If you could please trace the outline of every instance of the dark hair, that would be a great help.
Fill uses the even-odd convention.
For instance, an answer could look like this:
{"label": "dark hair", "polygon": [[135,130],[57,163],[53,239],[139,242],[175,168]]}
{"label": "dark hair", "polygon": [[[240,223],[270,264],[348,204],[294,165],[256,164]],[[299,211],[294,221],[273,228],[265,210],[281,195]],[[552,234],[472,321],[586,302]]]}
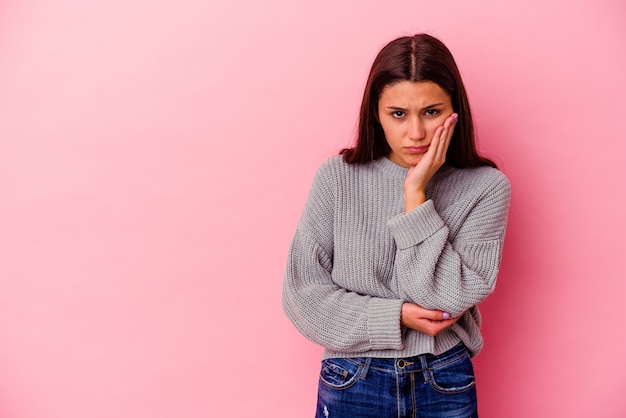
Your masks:
{"label": "dark hair", "polygon": [[389,155],[391,150],[385,138],[384,132],[378,118],[378,102],[382,92],[385,87],[401,81],[411,81],[415,82],[428,81],[436,83],[450,96],[453,109],[460,116],[447,152],[446,162],[455,167],[462,168],[482,166],[496,167],[495,163],[488,159],[479,155],[476,149],[473,124],[470,108],[465,89],[458,69],[451,53],[441,41],[427,34],[415,34],[417,35],[398,38],[383,47],[373,62],[362,100],[356,144],[353,148],[342,149],[340,153],[346,162],[351,164],[366,163]]}

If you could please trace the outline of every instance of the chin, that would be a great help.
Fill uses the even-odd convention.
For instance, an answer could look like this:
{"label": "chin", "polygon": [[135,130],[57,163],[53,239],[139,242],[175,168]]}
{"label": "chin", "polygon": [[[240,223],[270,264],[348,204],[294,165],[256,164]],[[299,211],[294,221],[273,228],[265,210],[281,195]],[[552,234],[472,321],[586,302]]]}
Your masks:
{"label": "chin", "polygon": [[416,156],[403,159],[403,165],[407,167],[412,167],[418,164],[421,160],[423,156],[421,154],[420,156]]}

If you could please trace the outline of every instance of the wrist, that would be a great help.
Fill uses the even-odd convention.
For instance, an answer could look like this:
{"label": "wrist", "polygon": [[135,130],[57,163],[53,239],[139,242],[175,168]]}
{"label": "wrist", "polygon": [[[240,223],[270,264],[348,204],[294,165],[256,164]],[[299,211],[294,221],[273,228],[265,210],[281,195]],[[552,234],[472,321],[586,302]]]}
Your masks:
{"label": "wrist", "polygon": [[400,318],[400,324],[403,328],[408,326],[407,321],[406,323],[408,311],[410,308],[409,304],[406,302],[404,302],[401,307]]}
{"label": "wrist", "polygon": [[426,195],[424,191],[417,191],[407,192],[405,189],[404,198],[405,213],[407,213],[418,207],[422,204],[427,201]]}

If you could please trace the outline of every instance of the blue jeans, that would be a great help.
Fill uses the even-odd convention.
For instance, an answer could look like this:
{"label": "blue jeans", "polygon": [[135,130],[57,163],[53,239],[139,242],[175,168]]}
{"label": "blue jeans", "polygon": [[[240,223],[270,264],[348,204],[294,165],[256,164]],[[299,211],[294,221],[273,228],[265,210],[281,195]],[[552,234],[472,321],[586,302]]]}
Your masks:
{"label": "blue jeans", "polygon": [[468,350],[461,342],[458,345],[439,356],[428,354],[407,358],[386,359],[380,358],[333,358],[322,361],[319,385],[316,418],[398,418],[402,417],[447,418],[477,418],[477,403],[474,372]]}

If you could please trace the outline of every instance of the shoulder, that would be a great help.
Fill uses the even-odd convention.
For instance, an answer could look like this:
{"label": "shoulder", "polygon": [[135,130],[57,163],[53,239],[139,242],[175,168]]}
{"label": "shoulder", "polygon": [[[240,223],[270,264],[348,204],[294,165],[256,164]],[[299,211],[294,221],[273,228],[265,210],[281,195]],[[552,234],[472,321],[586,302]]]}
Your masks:
{"label": "shoulder", "polygon": [[337,186],[344,183],[355,176],[362,176],[367,172],[372,171],[372,164],[350,164],[346,163],[341,155],[335,155],[325,160],[319,167],[316,173],[314,182]]}
{"label": "shoulder", "polygon": [[436,187],[441,193],[453,195],[455,199],[468,199],[472,201],[486,199],[506,203],[510,200],[511,188],[510,182],[504,173],[498,169],[487,166],[467,168],[460,168],[448,167],[437,175]]}
{"label": "shoulder", "polygon": [[450,168],[448,171],[447,180],[452,182],[475,186],[481,185],[486,188],[510,189],[510,182],[504,173],[498,169],[487,166],[480,166],[482,167],[466,168]]}
{"label": "shoulder", "polygon": [[342,177],[345,176],[346,164],[341,156],[336,155],[327,159],[320,164],[314,176],[309,197],[311,199],[326,200],[336,194],[337,187]]}
{"label": "shoulder", "polygon": [[342,156],[334,156],[327,159],[320,164],[315,174],[313,182],[313,187],[328,187],[336,184],[338,179],[342,176],[342,172],[346,169],[342,166],[346,165],[341,157]]}
{"label": "shoulder", "polygon": [[344,160],[341,155],[335,155],[328,158],[321,163],[317,171],[319,175],[319,173],[325,174],[326,173],[331,173],[344,170],[348,165]]}
{"label": "shoulder", "polygon": [[349,164],[345,162],[343,156],[339,155],[334,155],[334,156],[327,158],[319,167],[317,171],[317,175],[330,176],[340,176],[348,172],[353,171],[363,165],[355,164]]}

